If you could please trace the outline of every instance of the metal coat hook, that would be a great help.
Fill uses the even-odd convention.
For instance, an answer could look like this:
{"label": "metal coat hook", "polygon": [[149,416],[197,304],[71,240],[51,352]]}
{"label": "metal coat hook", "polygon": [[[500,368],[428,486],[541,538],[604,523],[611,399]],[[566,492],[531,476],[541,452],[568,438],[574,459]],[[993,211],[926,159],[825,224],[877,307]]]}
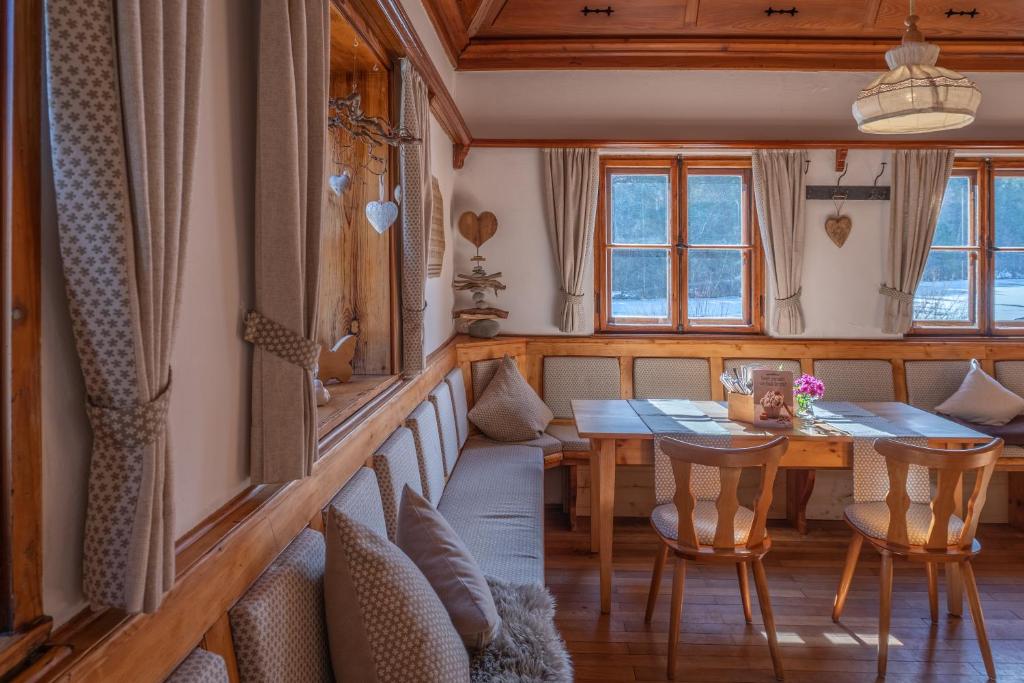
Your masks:
{"label": "metal coat hook", "polygon": [[884,174],[887,163],[883,161],[881,164],[881,168],[879,172],[874,179],[873,183],[873,187],[878,187],[878,182],[882,175]]}
{"label": "metal coat hook", "polygon": [[846,163],[843,170],[842,174],[838,177],[834,189],[832,199],[846,199],[848,194],[840,192],[840,188],[841,182],[848,172],[848,163]]}
{"label": "metal coat hook", "polygon": [[804,175],[805,175],[809,172],[809,168],[811,161],[810,159],[805,159],[804,164]]}
{"label": "metal coat hook", "polygon": [[868,198],[871,200],[875,200],[888,199],[888,193],[881,191],[884,189],[878,187],[878,182],[882,175],[884,174],[887,163],[883,161],[881,164],[881,169],[874,179],[870,193]]}

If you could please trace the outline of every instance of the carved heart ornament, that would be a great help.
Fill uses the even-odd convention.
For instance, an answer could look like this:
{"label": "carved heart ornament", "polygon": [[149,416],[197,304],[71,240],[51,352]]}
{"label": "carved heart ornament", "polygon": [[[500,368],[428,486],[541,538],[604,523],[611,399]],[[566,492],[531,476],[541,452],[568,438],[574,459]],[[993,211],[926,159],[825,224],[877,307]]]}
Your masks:
{"label": "carved heart ornament", "polygon": [[394,202],[388,201],[373,201],[366,203],[365,212],[368,221],[378,234],[382,234],[394,223],[398,216],[399,211],[398,207]]}
{"label": "carved heart ornament", "polygon": [[478,248],[496,234],[498,224],[496,216],[491,212],[487,211],[477,214],[466,211],[459,217],[458,226],[460,234]]}
{"label": "carved heart ornament", "polygon": [[840,248],[844,245],[847,240],[852,229],[852,221],[847,215],[840,216],[830,216],[826,219],[825,226],[826,233],[836,246]]}

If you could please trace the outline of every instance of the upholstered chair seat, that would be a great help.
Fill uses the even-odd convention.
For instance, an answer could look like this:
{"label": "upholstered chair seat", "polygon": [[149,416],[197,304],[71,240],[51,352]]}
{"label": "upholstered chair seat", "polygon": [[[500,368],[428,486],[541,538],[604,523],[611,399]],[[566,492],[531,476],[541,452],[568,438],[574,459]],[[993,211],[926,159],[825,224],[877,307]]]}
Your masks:
{"label": "upholstered chair seat", "polygon": [[[890,518],[888,505],[885,501],[855,503],[846,507],[845,514],[850,524],[869,537],[881,540],[887,539]],[[920,503],[911,503],[906,513],[908,538],[911,545],[924,545],[928,539],[932,517],[931,505]],[[947,543],[952,546],[958,543],[963,527],[963,521],[954,515],[949,518]]]}
{"label": "upholstered chair seat", "polygon": [[[695,502],[693,514],[693,522],[698,541],[702,544],[713,545],[718,523],[718,513],[715,501],[700,500]],[[651,522],[661,536],[671,540],[678,540],[678,513],[674,502],[655,507],[651,514]],[[746,544],[754,521],[754,512],[747,507],[739,506],[734,518],[734,542],[737,546]]]}

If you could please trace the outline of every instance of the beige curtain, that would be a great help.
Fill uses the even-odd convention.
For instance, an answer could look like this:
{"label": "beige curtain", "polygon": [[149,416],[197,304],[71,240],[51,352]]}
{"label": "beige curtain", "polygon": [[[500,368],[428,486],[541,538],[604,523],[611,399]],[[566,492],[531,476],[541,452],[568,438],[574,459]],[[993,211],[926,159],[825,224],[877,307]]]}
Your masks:
{"label": "beige curtain", "polygon": [[421,141],[401,145],[399,152],[402,195],[401,211],[402,249],[401,293],[402,309],[402,345],[403,371],[408,376],[418,375],[425,366],[424,328],[426,260],[427,254],[427,234],[431,212],[429,141],[430,117],[428,88],[407,58],[400,61],[401,95],[400,128]]}
{"label": "beige curtain", "polygon": [[946,187],[954,163],[954,152],[950,150],[895,150],[892,159],[892,187],[890,207],[890,223],[888,251],[885,269],[885,280],[879,290],[884,298],[883,330],[888,333],[906,333],[911,327],[914,295],[924,270],[932,242]]}
{"label": "beige curtain", "polygon": [[774,287],[774,329],[778,334],[791,335],[802,333],[805,327],[801,301],[802,287],[802,272],[805,236],[805,164],[808,154],[802,150],[756,150],[752,156],[752,172],[755,202],[767,269]]}
{"label": "beige curtain", "polygon": [[316,406],[312,383],[319,347],[315,342],[321,219],[325,188],[326,116],[329,70],[329,0],[260,0],[256,156],[255,269],[255,310],[247,315],[245,338],[254,344],[252,379],[251,473],[254,483],[280,482],[308,476],[317,455]]}
{"label": "beige curtain", "polygon": [[565,333],[580,334],[587,331],[587,318],[583,303],[586,270],[592,259],[599,180],[599,155],[597,149],[544,149],[544,172],[549,234],[561,281],[561,286],[564,297],[559,329]]}
{"label": "beige curtain", "polygon": [[114,607],[131,612],[154,611],[174,581],[174,527],[166,415],[171,385],[170,356],[179,305],[195,147],[205,0],[50,0],[46,3],[48,102],[61,253],[76,344],[85,381],[93,441],[85,525],[83,591],[94,607]]}

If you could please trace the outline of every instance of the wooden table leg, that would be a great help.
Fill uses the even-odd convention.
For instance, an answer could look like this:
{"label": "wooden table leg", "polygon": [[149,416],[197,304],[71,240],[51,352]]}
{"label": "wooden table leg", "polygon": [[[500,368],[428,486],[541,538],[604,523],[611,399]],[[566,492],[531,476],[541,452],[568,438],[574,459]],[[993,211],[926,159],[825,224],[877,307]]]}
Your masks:
{"label": "wooden table leg", "polygon": [[599,544],[601,612],[607,614],[611,610],[613,521],[615,486],[615,452],[616,448],[614,438],[601,441],[599,448],[598,465],[599,474],[597,483],[598,493]]}
{"label": "wooden table leg", "polygon": [[807,523],[806,508],[814,487],[816,470],[811,469],[788,469],[786,473],[786,486],[787,492],[786,511],[788,522],[802,534],[807,534]]}
{"label": "wooden table leg", "polygon": [[591,553],[599,553],[600,543],[600,517],[599,513],[600,505],[599,493],[600,489],[599,481],[600,479],[599,456],[601,441],[596,441],[595,451],[591,453],[589,466],[590,488],[590,533]]}

